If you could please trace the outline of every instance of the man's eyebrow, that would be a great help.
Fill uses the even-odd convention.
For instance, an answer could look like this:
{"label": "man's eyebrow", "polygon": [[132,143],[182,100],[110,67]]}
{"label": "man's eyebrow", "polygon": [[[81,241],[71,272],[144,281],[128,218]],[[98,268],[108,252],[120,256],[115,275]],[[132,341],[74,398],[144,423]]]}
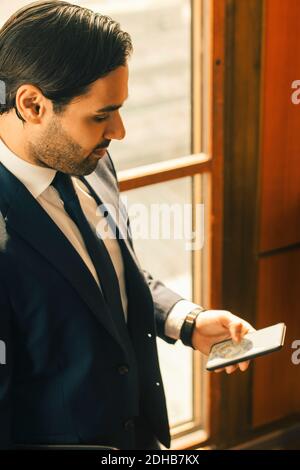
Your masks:
{"label": "man's eyebrow", "polygon": [[[106,106],[95,111],[96,113],[107,112],[112,112],[121,108],[122,107],[124,103],[121,104],[111,105]],[[129,95],[128,95],[126,99],[123,101],[126,101],[128,99]]]}
{"label": "man's eyebrow", "polygon": [[97,110],[96,109],[96,113],[106,112],[110,112],[120,109],[123,105],[124,104],[120,104],[116,105],[109,105],[103,108],[101,108]]}

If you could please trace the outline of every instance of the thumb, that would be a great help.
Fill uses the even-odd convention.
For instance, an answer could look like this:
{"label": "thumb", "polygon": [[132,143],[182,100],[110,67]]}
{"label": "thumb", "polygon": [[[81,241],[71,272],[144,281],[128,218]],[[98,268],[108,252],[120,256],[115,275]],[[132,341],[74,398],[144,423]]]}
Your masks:
{"label": "thumb", "polygon": [[234,316],[235,315],[225,316],[223,325],[227,328],[228,328],[232,340],[238,343],[240,342],[242,338],[249,330],[250,325],[249,325],[245,322],[239,318]]}

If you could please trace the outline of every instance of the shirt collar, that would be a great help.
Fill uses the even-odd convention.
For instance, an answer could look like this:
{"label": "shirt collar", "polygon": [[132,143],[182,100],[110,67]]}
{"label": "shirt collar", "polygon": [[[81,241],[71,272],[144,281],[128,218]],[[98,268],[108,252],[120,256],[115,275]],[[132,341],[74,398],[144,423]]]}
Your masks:
{"label": "shirt collar", "polygon": [[19,157],[10,150],[0,137],[0,160],[3,165],[20,180],[33,196],[36,199],[49,187],[55,176],[56,170],[50,168],[46,168],[35,165],[28,162]]}

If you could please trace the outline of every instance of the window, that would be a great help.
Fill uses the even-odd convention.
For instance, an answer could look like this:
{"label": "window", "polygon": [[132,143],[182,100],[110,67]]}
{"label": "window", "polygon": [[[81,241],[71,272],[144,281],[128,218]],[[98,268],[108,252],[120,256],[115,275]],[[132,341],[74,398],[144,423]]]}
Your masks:
{"label": "window", "polygon": [[[131,221],[135,247],[143,267],[170,287],[190,300],[204,304],[208,303],[208,242],[193,249],[186,249],[186,236],[176,239],[174,235],[164,238],[157,227],[159,217],[151,227],[157,229],[156,236],[142,235],[137,213],[140,205],[150,214],[153,206],[163,204],[169,207],[176,205],[190,207],[190,212],[179,225],[191,234],[196,229],[201,232],[198,221],[203,206],[206,223],[209,217],[210,171],[210,160],[208,153],[209,88],[208,83],[209,59],[209,34],[210,2],[205,0],[140,0],[136,1],[100,0],[78,3],[110,16],[120,22],[122,28],[130,33],[133,40],[134,52],[130,61],[129,98],[121,112],[127,132],[124,142],[111,142],[111,154],[117,168],[122,194],[126,201]],[[188,437],[195,431],[199,442],[205,428],[205,377],[201,354],[177,342],[175,346],[167,344],[158,338],[159,359],[164,381],[172,435],[174,439]],[[209,231],[207,223],[204,225],[207,235]],[[174,229],[174,219],[169,226]]]}
{"label": "window", "polygon": [[134,47],[134,52],[130,60],[129,94],[130,98],[122,110],[122,115],[126,124],[127,135],[125,142],[113,142],[110,147],[116,164],[119,170],[133,168],[138,166],[179,157],[190,154],[191,142],[191,91],[190,82],[191,78],[190,35],[190,0],[185,0],[124,1],[112,1],[101,2],[99,10],[108,14],[120,22],[123,28],[131,34]]}

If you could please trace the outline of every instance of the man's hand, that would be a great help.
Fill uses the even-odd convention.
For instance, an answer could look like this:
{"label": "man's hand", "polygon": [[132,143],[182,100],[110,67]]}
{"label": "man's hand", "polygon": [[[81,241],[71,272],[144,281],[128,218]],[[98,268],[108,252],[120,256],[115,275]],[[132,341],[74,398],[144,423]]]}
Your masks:
{"label": "man's hand", "polygon": [[[255,330],[249,323],[227,311],[223,310],[207,310],[198,315],[192,337],[192,343],[194,348],[206,355],[208,355],[213,344],[230,338],[236,342],[240,342],[244,335],[249,332]],[[229,374],[240,368],[241,371],[245,371],[248,368],[250,361],[246,361],[217,370],[214,372],[220,372],[224,370]]]}

